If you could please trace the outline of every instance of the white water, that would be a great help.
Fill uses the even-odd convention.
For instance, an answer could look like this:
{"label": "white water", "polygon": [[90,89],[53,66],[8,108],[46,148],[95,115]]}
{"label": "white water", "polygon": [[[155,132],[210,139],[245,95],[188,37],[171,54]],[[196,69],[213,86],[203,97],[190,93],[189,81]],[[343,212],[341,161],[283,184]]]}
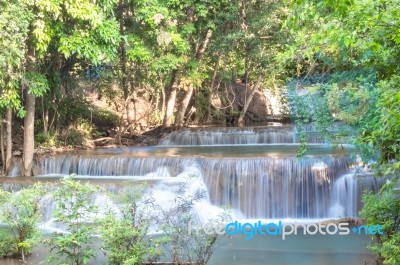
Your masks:
{"label": "white water", "polygon": [[[252,144],[287,143],[299,143],[300,141],[299,137],[300,135],[296,129],[289,126],[276,126],[278,127],[244,128],[223,128],[191,129],[186,129],[173,132],[169,134],[161,140],[159,145],[164,146],[168,146],[187,145],[191,146],[218,145],[229,145]],[[308,132],[308,143],[325,143],[325,141],[321,135],[316,132]]]}
{"label": "white water", "polygon": [[[120,180],[131,180],[149,183],[156,202],[163,210],[173,207],[178,196],[193,197],[199,194],[204,195],[196,203],[194,207],[198,220],[202,222],[215,218],[228,208],[235,220],[310,220],[345,217],[356,217],[361,205],[361,192],[364,187],[374,188],[380,185],[379,181],[371,177],[363,179],[368,185],[359,185],[359,179],[351,174],[350,161],[345,153],[329,154],[329,146],[319,145],[316,154],[300,158],[296,158],[296,132],[291,126],[260,128],[219,128],[188,130],[172,133],[161,141],[162,144],[202,145],[201,147],[181,148],[168,147],[134,148],[121,148],[84,152],[74,155],[65,154],[43,157],[37,160],[36,171],[40,177],[58,177],[75,173],[79,179],[109,180],[108,188],[118,192],[120,188],[117,183]],[[102,207],[108,204],[104,196],[97,199],[96,203]],[[50,228],[58,229],[52,220],[46,219]],[[259,143],[282,143],[276,146],[263,145]],[[212,144],[229,145],[219,147]],[[52,212],[50,207],[48,215]]]}

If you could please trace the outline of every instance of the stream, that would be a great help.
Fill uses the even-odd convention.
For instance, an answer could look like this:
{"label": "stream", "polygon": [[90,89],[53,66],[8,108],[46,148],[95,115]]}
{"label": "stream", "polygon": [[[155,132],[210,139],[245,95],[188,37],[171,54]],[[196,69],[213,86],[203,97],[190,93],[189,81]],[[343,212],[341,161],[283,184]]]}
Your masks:
{"label": "stream", "polygon": [[[186,193],[190,195],[202,192],[206,195],[194,207],[200,221],[205,223],[211,218],[218,216],[224,207],[230,206],[233,220],[261,220],[266,223],[272,220],[285,220],[307,222],[358,216],[358,212],[361,208],[361,192],[366,189],[377,191],[382,184],[383,179],[376,179],[356,166],[358,159],[354,149],[351,145],[341,144],[337,148],[326,142],[320,135],[310,130],[307,153],[301,158],[297,157],[297,151],[300,145],[298,132],[292,126],[268,126],[270,127],[186,129],[172,133],[160,140],[160,144],[156,146],[103,149],[60,153],[38,157],[34,167],[35,177],[30,179],[20,178],[20,164],[16,161],[8,173],[9,177],[1,181],[5,189],[17,190],[36,181],[54,181],[65,175],[76,174],[76,178],[95,183],[117,192],[123,179],[151,183],[150,188],[158,203],[167,207],[167,200],[178,193],[178,186],[185,182],[190,187]],[[223,240],[215,252],[209,264],[217,265],[228,264],[333,265],[373,264],[374,256],[365,248],[369,242],[368,236],[350,234],[346,236],[334,235],[304,235],[300,234],[284,240],[271,236],[255,236],[251,241],[238,236]],[[29,260],[30,264],[38,264],[47,253],[45,248],[38,246]],[[16,265],[18,261],[10,259],[0,259],[0,265]],[[51,218],[45,222],[45,230],[59,229],[52,226]],[[99,252],[98,260],[91,264],[101,264],[104,258]],[[45,216],[51,216],[51,208],[49,208]]]}

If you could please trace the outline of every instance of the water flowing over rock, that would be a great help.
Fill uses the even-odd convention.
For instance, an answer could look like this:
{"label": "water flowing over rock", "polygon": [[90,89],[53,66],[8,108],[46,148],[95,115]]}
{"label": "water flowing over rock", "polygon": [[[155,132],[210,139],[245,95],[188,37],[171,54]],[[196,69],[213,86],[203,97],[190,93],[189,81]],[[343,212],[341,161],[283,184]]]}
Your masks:
{"label": "water flowing over rock", "polygon": [[[160,141],[160,145],[229,145],[246,144],[295,143],[300,143],[300,134],[296,129],[289,126],[275,126],[277,127],[231,128],[209,128],[205,129],[201,128],[180,130],[180,131],[173,132],[165,137]],[[308,137],[307,141],[310,143],[324,143],[325,141],[319,132],[308,132]]]}
{"label": "water flowing over rock", "polygon": [[[217,215],[224,209],[230,209],[234,219],[319,219],[349,217],[356,217],[361,205],[361,195],[364,188],[377,190],[383,181],[368,175],[361,177],[355,175],[352,166],[354,159],[350,146],[344,146],[334,150],[331,145],[323,143],[310,144],[304,157],[298,158],[297,129],[290,126],[269,127],[188,129],[171,133],[162,140],[159,146],[119,148],[56,154],[51,156],[42,156],[37,158],[35,168],[37,177],[51,178],[74,174],[79,178],[106,182],[107,189],[117,193],[120,191],[119,181],[128,179],[140,182],[147,182],[157,202],[167,208],[172,198],[182,195],[180,188],[183,183],[187,187],[184,196],[193,196],[202,192],[205,196],[195,205],[200,220],[204,221]],[[323,142],[320,135],[314,132],[310,125],[306,130],[311,131],[309,138],[313,142]],[[19,187],[10,185],[11,190]]]}

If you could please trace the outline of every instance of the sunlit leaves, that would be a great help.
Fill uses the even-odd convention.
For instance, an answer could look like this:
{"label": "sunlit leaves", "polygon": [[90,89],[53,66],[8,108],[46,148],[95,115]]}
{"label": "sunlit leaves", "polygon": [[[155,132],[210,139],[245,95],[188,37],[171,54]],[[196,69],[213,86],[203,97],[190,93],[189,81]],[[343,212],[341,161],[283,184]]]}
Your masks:
{"label": "sunlit leaves", "polygon": [[94,256],[93,239],[94,227],[87,223],[88,218],[93,218],[98,211],[98,207],[94,205],[94,198],[97,188],[88,183],[84,184],[78,181],[74,181],[71,176],[67,176],[60,181],[60,185],[54,192],[54,201],[57,206],[53,214],[56,221],[65,225],[67,229],[68,233],[52,233],[49,238],[45,240],[45,244],[51,248],[51,252],[55,252],[55,256],[48,256],[47,261],[51,264],[87,264]]}
{"label": "sunlit leaves", "polygon": [[26,40],[29,28],[28,28],[33,15],[25,6],[17,1],[0,1],[0,85],[0,109],[10,107],[21,110],[21,104],[19,94],[19,81],[22,75],[21,73],[25,59],[26,49],[25,39]]}
{"label": "sunlit leaves", "polygon": [[317,51],[331,57],[336,63],[336,68],[344,67],[375,67],[382,72],[392,72],[393,62],[391,62],[385,53],[390,52],[394,57],[399,53],[399,49],[395,46],[397,37],[399,32],[400,14],[397,12],[400,2],[396,0],[382,2],[370,0],[360,0],[356,1],[294,1],[291,19],[286,22],[286,26],[293,32],[295,41],[292,45],[296,46],[296,52],[289,57],[289,51],[282,57],[298,58],[302,58],[304,64],[308,67],[319,64],[312,58],[313,52]]}
{"label": "sunlit leaves", "polygon": [[385,184],[377,194],[368,193],[363,196],[364,207],[360,213],[361,217],[365,219],[368,225],[380,224],[383,229],[383,235],[377,234],[371,243],[370,248],[371,250],[385,258],[384,264],[393,265],[399,264],[400,260],[400,219],[399,215],[400,207],[400,199],[399,180],[393,179]]}
{"label": "sunlit leaves", "polygon": [[15,192],[8,192],[0,188],[0,212],[2,213],[0,216],[0,223],[7,226],[1,228],[0,235],[1,242],[6,242],[10,245],[7,245],[0,243],[0,253],[2,256],[13,255],[18,255],[23,258],[32,251],[32,247],[38,243],[40,239],[40,233],[37,224],[41,219],[43,212],[44,204],[43,197],[45,193],[45,186],[38,184],[31,187]]}
{"label": "sunlit leaves", "polygon": [[38,96],[42,96],[49,90],[49,86],[47,80],[45,76],[34,72],[27,72],[24,77],[22,81],[23,85],[27,87],[29,89],[28,93],[38,97]]}
{"label": "sunlit leaves", "polygon": [[117,50],[118,44],[121,39],[118,30],[118,24],[112,20],[108,20],[99,25],[94,29],[90,31],[84,30],[77,30],[71,35],[60,34],[59,51],[67,58],[74,54],[79,58],[87,59],[88,60],[95,64],[112,59],[117,55]]}

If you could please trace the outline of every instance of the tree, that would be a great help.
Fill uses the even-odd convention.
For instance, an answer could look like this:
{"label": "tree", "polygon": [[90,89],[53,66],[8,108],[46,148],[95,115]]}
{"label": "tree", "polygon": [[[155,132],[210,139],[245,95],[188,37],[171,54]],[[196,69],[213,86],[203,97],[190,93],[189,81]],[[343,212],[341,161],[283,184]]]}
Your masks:
{"label": "tree", "polygon": [[[23,116],[24,112],[21,105],[21,100],[18,91],[19,86],[22,75],[22,70],[25,59],[26,46],[25,41],[28,33],[28,29],[32,14],[23,4],[22,7],[18,1],[0,1],[0,7],[1,11],[0,20],[0,103],[0,118],[5,114],[5,119],[1,118],[1,129],[0,133],[2,139],[6,139],[6,153],[2,156],[5,172],[11,163],[12,147],[12,116],[13,109],[18,112],[18,116]],[[4,146],[2,141],[1,150],[3,155]],[[6,125],[6,130],[2,130],[4,122]]]}
{"label": "tree", "polygon": [[89,0],[81,1],[57,1],[50,0],[37,2],[27,1],[23,1],[21,4],[26,6],[33,14],[27,39],[27,48],[26,71],[24,78],[26,117],[25,115],[24,130],[23,165],[25,176],[31,176],[32,162],[34,150],[34,131],[35,105],[36,97],[44,95],[49,89],[48,81],[41,67],[41,62],[45,61],[51,51],[56,51],[65,60],[72,56],[78,59],[84,60],[88,60],[94,64],[98,64],[115,56],[120,37],[118,30],[118,25],[113,16],[114,0],[94,1]]}
{"label": "tree", "polygon": [[[291,18],[286,24],[293,35],[291,45],[278,57],[283,66],[290,73],[305,80],[317,76],[332,80],[320,83],[308,88],[310,93],[305,97],[311,97],[318,94],[322,97],[323,102],[327,102],[324,119],[308,119],[303,115],[295,116],[301,121],[322,123],[325,128],[329,127],[334,120],[349,124],[351,129],[349,134],[357,145],[364,160],[374,168],[376,175],[391,178],[378,194],[365,194],[364,205],[361,216],[365,218],[368,225],[383,224],[384,236],[377,235],[375,243],[371,249],[383,257],[386,264],[399,264],[399,246],[398,186],[400,165],[399,160],[399,98],[399,64],[392,59],[399,57],[400,30],[399,26],[400,20],[398,10],[399,0],[381,2],[365,0],[355,1],[293,1]],[[349,78],[349,74],[353,73],[353,79]],[[365,112],[365,104],[370,108]],[[344,78],[334,80],[335,76]]]}
{"label": "tree", "polygon": [[[219,74],[219,79],[223,82],[235,82],[240,79],[244,83],[245,89],[245,98],[240,100],[240,112],[236,120],[239,125],[243,126],[246,113],[255,93],[262,87],[263,87],[278,74],[276,56],[284,50],[284,46],[287,40],[287,31],[281,28],[286,18],[287,13],[284,2],[274,0],[268,1],[250,1],[240,1],[235,5],[230,7],[229,11],[225,14],[223,26],[220,26],[216,34],[218,36],[211,49],[214,49],[218,55],[215,59],[215,64],[218,68],[222,69]],[[215,84],[216,74],[212,72],[210,84]]]}

